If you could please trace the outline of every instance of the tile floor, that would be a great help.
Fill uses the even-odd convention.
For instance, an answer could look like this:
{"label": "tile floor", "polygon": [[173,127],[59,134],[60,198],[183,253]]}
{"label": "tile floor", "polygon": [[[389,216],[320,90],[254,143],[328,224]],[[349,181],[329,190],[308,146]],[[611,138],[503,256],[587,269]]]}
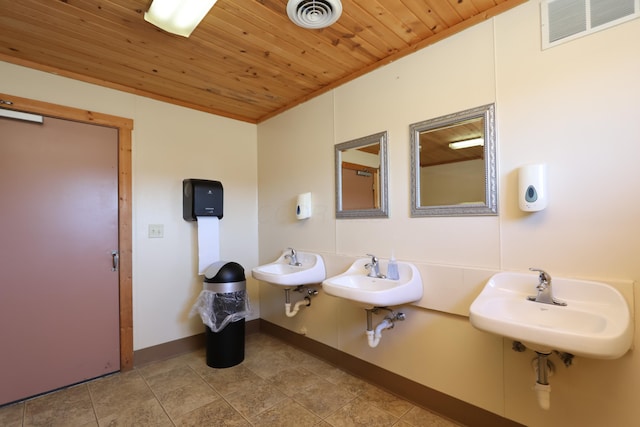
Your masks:
{"label": "tile floor", "polygon": [[294,427],[315,426],[384,426],[407,427],[427,426],[452,427],[457,425],[344,372],[271,336],[258,333],[246,336],[245,361],[234,367],[219,370],[206,366],[204,350],[155,363],[124,373],[115,374],[25,401],[0,408],[0,426],[62,426],[66,427],[107,426],[272,426]]}

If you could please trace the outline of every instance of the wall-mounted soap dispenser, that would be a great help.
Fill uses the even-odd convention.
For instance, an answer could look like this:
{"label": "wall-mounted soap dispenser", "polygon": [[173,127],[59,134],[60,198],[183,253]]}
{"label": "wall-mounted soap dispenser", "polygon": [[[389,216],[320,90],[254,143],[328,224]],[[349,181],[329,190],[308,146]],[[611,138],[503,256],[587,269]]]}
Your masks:
{"label": "wall-mounted soap dispenser", "polygon": [[312,208],[311,201],[311,192],[303,193],[298,195],[296,207],[296,219],[301,220],[311,217]]}
{"label": "wall-mounted soap dispenser", "polygon": [[529,212],[533,212],[542,210],[546,208],[548,203],[548,194],[547,171],[546,164],[533,164],[522,166],[519,170],[518,178],[519,182],[518,186],[519,206],[522,211]]}

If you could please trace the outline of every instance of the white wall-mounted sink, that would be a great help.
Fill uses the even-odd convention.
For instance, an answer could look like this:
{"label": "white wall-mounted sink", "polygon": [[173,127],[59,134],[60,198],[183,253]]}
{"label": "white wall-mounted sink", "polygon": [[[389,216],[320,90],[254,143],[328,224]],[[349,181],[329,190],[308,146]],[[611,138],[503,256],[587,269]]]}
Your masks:
{"label": "white wall-mounted sink", "polygon": [[284,257],[291,252],[287,250],[274,262],[258,266],[252,269],[252,275],[255,279],[286,287],[293,287],[301,285],[317,284],[322,282],[326,277],[325,267],[323,259],[320,255],[313,253],[296,251],[297,260],[301,265],[290,265],[290,259]]}
{"label": "white wall-mounted sink", "polygon": [[[330,295],[347,299],[365,306],[382,307],[400,305],[421,300],[423,292],[423,286],[420,274],[416,267],[410,263],[398,261],[399,280],[392,280],[384,278],[368,277],[368,271],[364,266],[371,260],[364,258],[355,261],[345,273],[328,278],[322,282],[322,287],[325,292]],[[380,261],[382,273],[386,271],[386,262]]]}
{"label": "white wall-mounted sink", "polygon": [[581,356],[608,359],[618,358],[627,352],[631,345],[633,332],[630,312],[626,300],[616,289],[609,285],[597,282],[560,278],[552,278],[553,295],[559,300],[566,302],[566,306],[553,305],[530,301],[526,297],[537,295],[538,274],[503,272],[491,277],[482,291],[470,307],[470,322],[476,328],[522,342],[528,347],[538,352],[562,351]]}

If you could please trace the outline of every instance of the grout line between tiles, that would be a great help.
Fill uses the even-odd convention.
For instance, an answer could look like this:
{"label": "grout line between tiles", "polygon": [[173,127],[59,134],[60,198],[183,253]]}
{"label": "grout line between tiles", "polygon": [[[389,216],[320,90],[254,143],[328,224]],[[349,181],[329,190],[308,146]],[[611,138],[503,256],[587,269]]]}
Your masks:
{"label": "grout line between tiles", "polygon": [[94,397],[90,387],[89,387],[88,383],[85,383],[85,386],[89,395],[96,424],[98,426],[100,425],[99,420],[97,415],[96,406],[94,401]]}
{"label": "grout line between tiles", "polygon": [[[273,409],[277,413],[283,413],[281,409],[294,404],[305,410],[309,415],[309,420],[315,419],[314,425],[333,425],[338,418],[333,419],[333,424],[328,420],[345,410],[346,406],[353,404],[366,408],[370,406],[392,417],[386,425],[413,425],[409,412],[420,408],[410,402],[406,410],[399,411],[403,406],[392,407],[382,400],[386,398],[374,390],[387,391],[341,370],[327,372],[321,369],[323,365],[314,363],[323,361],[308,353],[302,352],[304,357],[297,353],[298,349],[291,347],[277,339],[266,337],[248,341],[251,354],[248,365],[247,360],[243,361],[245,369],[262,382],[282,394],[283,399],[253,415],[246,415],[234,406],[229,398],[229,393],[223,394],[214,386],[215,381],[210,383],[206,378],[214,373],[202,368],[201,364],[205,363],[202,352],[193,352],[191,355],[166,366],[166,372],[177,370],[185,371],[184,366],[188,367],[188,371],[205,384],[217,397],[211,403],[219,399],[231,408],[237,417],[252,426],[260,425],[261,420],[260,416]],[[341,390],[346,393],[342,401],[326,403],[331,407],[338,406],[322,416],[303,403],[305,399],[301,399],[301,392],[310,390],[318,379],[327,382],[321,387],[327,387],[329,383],[335,390]],[[174,419],[170,414],[170,407],[165,407],[160,398],[163,389],[159,381],[154,389],[139,369],[135,368],[136,373],[150,391],[156,403],[160,405],[165,416],[173,426],[179,425],[179,419],[210,403],[205,403]],[[297,390],[292,383],[287,381],[288,372],[276,379],[278,374],[287,370],[299,371],[305,368],[309,383],[301,383]],[[95,421],[99,425],[97,396],[87,382],[85,386],[89,395]],[[264,359],[263,352],[268,352],[270,356],[277,355],[278,366],[260,365],[259,360]],[[27,411],[24,401],[21,405],[22,422],[21,426],[25,427]],[[159,374],[165,373],[164,367],[159,366]],[[296,382],[297,378],[293,375],[290,381]],[[306,403],[310,403],[310,397],[306,396]],[[400,400],[406,401],[398,396],[392,395]],[[388,411],[395,408],[395,413]]]}

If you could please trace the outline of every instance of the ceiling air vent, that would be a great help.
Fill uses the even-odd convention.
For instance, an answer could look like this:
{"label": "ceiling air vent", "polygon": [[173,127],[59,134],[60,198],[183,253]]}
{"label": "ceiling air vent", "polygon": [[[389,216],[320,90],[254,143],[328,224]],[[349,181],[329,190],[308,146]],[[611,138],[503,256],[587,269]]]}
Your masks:
{"label": "ceiling air vent", "polygon": [[287,13],[291,21],[297,25],[304,28],[314,29],[325,28],[336,22],[340,16],[342,11],[342,6],[340,0],[289,0],[287,7]]}
{"label": "ceiling air vent", "polygon": [[542,47],[545,49],[610,27],[622,23],[640,16],[640,0],[542,0],[541,6],[542,26]]}

